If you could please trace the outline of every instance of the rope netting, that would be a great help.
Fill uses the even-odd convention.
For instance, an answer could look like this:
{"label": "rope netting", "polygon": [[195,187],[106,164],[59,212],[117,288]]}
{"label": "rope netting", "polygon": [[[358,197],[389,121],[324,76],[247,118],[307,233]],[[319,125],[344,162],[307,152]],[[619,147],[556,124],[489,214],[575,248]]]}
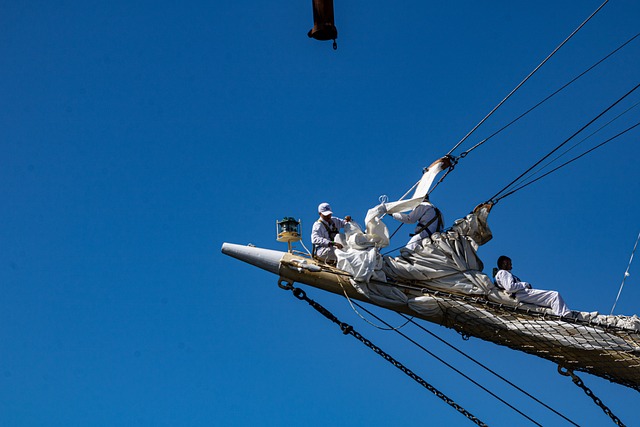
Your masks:
{"label": "rope netting", "polygon": [[438,319],[427,318],[459,332],[464,336],[471,336],[544,358],[569,369],[589,373],[640,391],[640,335],[638,331],[600,324],[595,321],[561,318],[556,316],[490,302],[481,298],[434,292],[422,288],[422,293],[438,304],[441,312]]}
{"label": "rope netting", "polygon": [[[634,316],[600,316],[595,313],[582,313],[569,317],[558,317],[538,307],[497,302],[482,295],[471,295],[431,289],[424,283],[397,279],[393,282],[375,282],[378,287],[397,287],[407,298],[406,303],[375,301],[375,305],[420,318],[455,330],[466,337],[475,337],[549,360],[567,369],[588,373],[631,388],[640,392],[640,331],[637,326],[640,320]],[[348,297],[363,301],[372,302],[352,287],[318,285],[325,280],[316,276],[312,282],[308,274],[300,273],[300,277],[292,279],[339,294],[347,293]],[[327,283],[336,281],[332,276],[349,277],[347,273],[328,266],[321,274],[326,276]]]}

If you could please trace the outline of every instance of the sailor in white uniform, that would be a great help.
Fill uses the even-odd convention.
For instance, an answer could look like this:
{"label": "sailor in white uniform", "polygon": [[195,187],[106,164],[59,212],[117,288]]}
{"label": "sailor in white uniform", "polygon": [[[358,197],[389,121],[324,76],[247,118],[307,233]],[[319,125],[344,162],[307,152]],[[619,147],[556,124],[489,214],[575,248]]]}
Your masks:
{"label": "sailor in white uniform", "polygon": [[403,223],[412,224],[417,223],[415,230],[406,246],[409,251],[415,251],[417,247],[424,238],[430,237],[433,233],[442,231],[443,227],[443,221],[441,211],[429,202],[428,196],[425,196],[424,200],[414,209],[409,214],[397,213],[393,213],[391,217]]}
{"label": "sailor in white uniform", "polygon": [[571,315],[571,311],[567,306],[558,292],[556,291],[533,289],[530,283],[522,281],[511,273],[512,267],[512,263],[511,259],[505,256],[500,256],[497,263],[499,269],[495,276],[496,284],[506,292],[514,296],[517,301],[551,308],[552,312],[559,316],[567,316]]}
{"label": "sailor in white uniform", "polygon": [[339,234],[339,230],[344,227],[346,223],[351,221],[351,217],[347,216],[343,219],[332,216],[332,211],[329,203],[321,203],[318,207],[318,212],[320,217],[313,225],[311,235],[311,239],[313,246],[313,256],[318,259],[330,264],[335,264],[337,260],[335,249],[342,249],[342,245],[335,241],[335,237]]}

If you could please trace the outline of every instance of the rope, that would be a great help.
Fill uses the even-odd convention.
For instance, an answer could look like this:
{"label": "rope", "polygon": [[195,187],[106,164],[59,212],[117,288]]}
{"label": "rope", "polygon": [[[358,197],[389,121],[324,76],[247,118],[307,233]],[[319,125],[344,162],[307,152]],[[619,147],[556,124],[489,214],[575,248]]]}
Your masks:
{"label": "rope", "polygon": [[544,165],[536,172],[531,174],[527,179],[529,179],[535,176],[541,172],[563,156],[593,136],[630,111],[634,108],[640,105],[640,102],[638,102],[599,128],[583,139],[566,150],[555,158]]}
{"label": "rope", "polygon": [[351,335],[360,341],[376,353],[392,364],[418,383],[455,409],[477,425],[486,427],[487,425],[423,379],[394,358],[353,329],[352,326],[342,322],[328,310],[320,304],[313,300],[307,297],[306,293],[301,289],[288,284],[284,289],[291,290],[293,294],[298,300],[307,302],[313,308],[328,319],[339,326],[345,335]]}
{"label": "rope", "polygon": [[312,254],[310,250],[306,247],[302,241],[301,239],[300,242],[302,246],[306,251],[309,257],[312,257]]}
{"label": "rope", "polygon": [[626,270],[624,274],[622,282],[617,296],[613,306],[610,314],[613,315],[613,312],[616,306],[626,279],[629,275],[629,272],[631,264],[633,260],[636,249],[637,249],[638,243],[640,240],[640,232],[636,241],[636,242],[632,251],[630,259]]}
{"label": "rope", "polygon": [[382,254],[382,256],[386,256],[396,251],[405,247],[406,245],[405,243],[404,245],[397,247],[393,249]]}
{"label": "rope", "polygon": [[533,180],[524,184],[505,194],[496,199],[492,199],[494,204],[500,200],[515,193],[516,192],[538,181],[543,178],[577,160],[595,150],[601,147],[611,141],[619,137],[628,132],[636,127],[640,126],[640,121],[634,125],[619,133],[578,156],[562,164],[548,172]]}
{"label": "rope", "polygon": [[[605,114],[615,106],[640,87],[640,83],[624,95],[591,120],[550,152],[539,160],[537,162],[499,191],[492,197],[488,200],[491,202],[496,203],[496,198],[502,193],[508,189],[541,163],[566,144],[581,132]],[[505,197],[503,195],[500,199]]]}
{"label": "rope", "polygon": [[345,297],[349,303],[353,311],[364,321],[373,327],[378,329],[387,331],[394,330],[398,330],[402,328],[408,324],[411,319],[408,320],[401,325],[396,327],[382,327],[373,323],[367,319],[355,308],[354,304],[362,309],[362,307],[356,303],[352,301],[348,295],[344,286],[342,282],[342,278],[338,275],[337,276],[338,282],[342,289]]}
{"label": "rope", "polygon": [[613,55],[623,48],[638,37],[640,33],[638,33],[632,37],[617,48],[591,66],[568,82],[546,97],[507,124],[472,147],[461,154],[458,158],[463,158],[465,157],[474,150],[512,125],[550,99],[592,70]]}
{"label": "rope", "polygon": [[469,132],[446,154],[449,155],[455,150],[476,130],[501,106],[531,77],[562,47],[590,20],[602,9],[609,0],[605,0],[587,19],[583,22],[559,45],[522,81],[497,105]]}
{"label": "rope", "polygon": [[[579,425],[553,408],[541,401],[537,398],[491,369],[474,358],[465,353],[456,347],[429,330],[412,319],[409,319],[410,322],[425,332],[438,340],[463,356],[476,364],[525,395],[575,426],[579,426]],[[408,317],[401,313],[397,313],[402,317],[406,319]]]}
{"label": "rope", "polygon": [[405,223],[400,223],[394,232],[390,235],[389,240],[395,236],[395,235],[400,229],[404,224]]}
{"label": "rope", "polygon": [[[419,185],[420,181],[419,179],[409,190],[408,190],[400,197],[399,201],[404,199],[407,195]],[[389,238],[390,239],[397,233],[404,224],[402,223],[400,223],[400,224],[397,228],[391,235]],[[387,215],[386,213],[380,218],[382,218]]]}
{"label": "rope", "polygon": [[[396,332],[416,346],[424,351],[431,356],[466,379],[486,392],[496,399],[504,404],[536,425],[541,426],[540,424],[509,403],[504,400],[459,370],[418,343],[414,340],[398,330],[394,330]],[[356,303],[359,307],[375,318],[383,323],[388,325],[388,323],[376,315],[360,305]]]}
{"label": "rope", "polygon": [[459,159],[466,156],[466,154],[462,153],[465,154],[458,157],[454,157],[447,154],[445,157],[448,157],[450,164],[449,168],[447,170],[434,186],[429,190],[428,189],[427,195],[430,195],[444,180],[448,175],[452,172],[459,161]]}

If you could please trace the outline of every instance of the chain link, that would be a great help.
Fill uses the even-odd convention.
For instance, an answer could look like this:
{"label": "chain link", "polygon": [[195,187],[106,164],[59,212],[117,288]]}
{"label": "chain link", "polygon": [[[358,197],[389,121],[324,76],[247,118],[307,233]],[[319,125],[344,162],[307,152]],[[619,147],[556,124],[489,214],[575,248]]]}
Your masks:
{"label": "chain link", "polygon": [[595,395],[592,390],[587,387],[584,383],[572,370],[565,368],[561,366],[558,366],[558,372],[562,375],[567,376],[571,376],[572,382],[582,389],[586,395],[590,397],[594,402],[597,405],[610,417],[617,426],[625,427],[625,424]]}
{"label": "chain link", "polygon": [[465,416],[476,425],[486,427],[487,425],[426,381],[380,348],[364,337],[358,332],[354,330],[352,326],[342,322],[328,310],[320,304],[313,300],[307,297],[305,291],[299,288],[291,287],[294,297],[302,301],[305,301],[312,307],[328,319],[340,326],[343,334],[353,336],[404,373],[449,405]]}

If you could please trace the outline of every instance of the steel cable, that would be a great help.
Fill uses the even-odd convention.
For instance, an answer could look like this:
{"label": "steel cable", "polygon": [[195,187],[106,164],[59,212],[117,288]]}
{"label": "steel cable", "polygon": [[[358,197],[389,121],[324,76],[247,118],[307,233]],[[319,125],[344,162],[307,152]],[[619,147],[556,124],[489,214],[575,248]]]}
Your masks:
{"label": "steel cable", "polygon": [[500,107],[527,81],[561,48],[590,20],[607,4],[609,0],[605,0],[588,18],[584,21],[560,44],[532,71],[501,101],[473,128],[446,154],[449,155],[455,150],[474,132]]}
{"label": "steel cable", "polygon": [[539,169],[531,174],[526,178],[522,180],[523,182],[528,179],[532,178],[538,174],[572,150],[599,132],[614,122],[633,109],[640,105],[640,101],[639,101],[621,113],[599,128],[586,137],[581,140],[548,162]]}
{"label": "steel cable", "polygon": [[609,142],[619,137],[637,127],[640,126],[640,121],[634,125],[590,149],[578,156],[560,165],[548,172],[531,181],[528,182],[497,198],[493,198],[491,199],[494,204],[500,200],[515,193],[516,192],[532,184],[565,166],[577,160],[595,150],[603,146]]}
{"label": "steel cable", "polygon": [[501,128],[477,143],[469,149],[459,155],[460,158],[464,158],[471,152],[512,125],[550,99],[569,86],[609,58],[627,45],[638,37],[640,33],[638,33],[632,37],[617,48],[598,61],[581,73],[546,97]]}
{"label": "steel cable", "polygon": [[[541,427],[541,425],[523,412],[498,396],[497,395],[450,364],[427,349],[423,346],[399,330],[394,330],[394,331],[425,352],[472,383],[480,388],[502,403],[533,423]],[[390,326],[386,321],[365,308],[361,304],[354,303],[360,308],[384,324]]]}
{"label": "steel cable", "polygon": [[[522,178],[528,174],[528,173],[574,138],[589,126],[609,111],[628,96],[640,87],[640,83],[633,88],[592,119],[555,148],[550,152],[544,156],[516,178],[504,187],[488,200],[490,202],[495,204],[497,200],[504,198],[501,194],[505,192]],[[508,193],[512,195],[512,192]]]}
{"label": "steel cable", "polygon": [[[483,364],[432,332],[427,329],[414,320],[409,318],[410,322],[426,333],[438,340],[463,356],[476,364],[525,395],[575,426],[579,426],[579,425],[567,417],[529,393],[490,368]],[[401,313],[397,313],[406,320],[407,316]]]}

